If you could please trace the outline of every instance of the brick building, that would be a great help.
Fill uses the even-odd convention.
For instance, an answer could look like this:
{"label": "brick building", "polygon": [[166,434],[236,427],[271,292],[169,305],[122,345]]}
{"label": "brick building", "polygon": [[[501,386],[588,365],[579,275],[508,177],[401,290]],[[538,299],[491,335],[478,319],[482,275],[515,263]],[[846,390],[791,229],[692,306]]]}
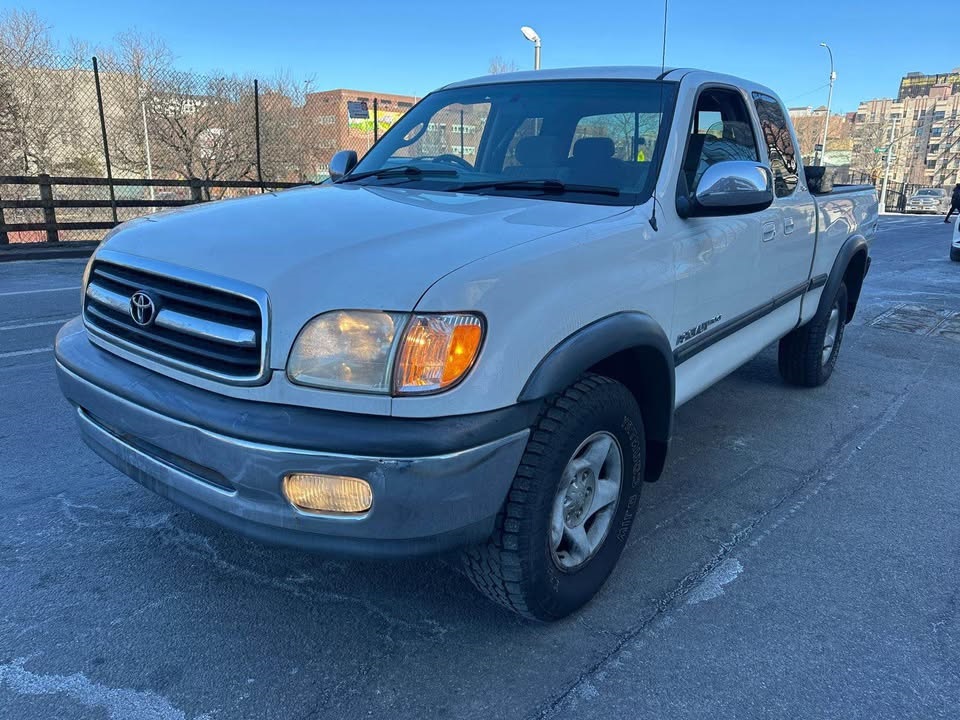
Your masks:
{"label": "brick building", "polygon": [[330,159],[335,152],[345,149],[352,149],[362,156],[374,143],[374,103],[376,99],[377,135],[381,135],[417,101],[416,97],[345,89],[335,89],[325,91],[310,93],[306,95],[302,111],[305,119],[317,130],[317,155],[320,165],[319,171],[325,171]]}

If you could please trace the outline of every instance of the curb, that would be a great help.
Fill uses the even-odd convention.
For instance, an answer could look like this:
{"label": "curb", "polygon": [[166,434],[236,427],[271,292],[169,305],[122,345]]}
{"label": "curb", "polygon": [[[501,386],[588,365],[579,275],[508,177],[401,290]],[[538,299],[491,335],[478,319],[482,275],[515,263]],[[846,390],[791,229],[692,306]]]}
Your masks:
{"label": "curb", "polygon": [[19,247],[15,246],[7,246],[0,249],[0,263],[14,261],[54,259],[81,258],[89,257],[98,248],[99,242],[71,242],[67,244],[56,243],[46,244],[32,244]]}

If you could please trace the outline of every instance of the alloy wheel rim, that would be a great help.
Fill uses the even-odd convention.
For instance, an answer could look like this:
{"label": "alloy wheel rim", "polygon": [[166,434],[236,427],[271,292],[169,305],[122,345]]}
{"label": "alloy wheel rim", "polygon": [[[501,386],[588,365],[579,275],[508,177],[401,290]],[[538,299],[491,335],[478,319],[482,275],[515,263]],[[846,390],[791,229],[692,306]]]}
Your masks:
{"label": "alloy wheel rim", "polygon": [[617,507],[623,478],[623,457],[621,447],[615,436],[604,430],[591,435],[581,443],[564,468],[551,513],[549,542],[553,560],[562,570],[571,571],[584,565],[597,553],[609,533]]}

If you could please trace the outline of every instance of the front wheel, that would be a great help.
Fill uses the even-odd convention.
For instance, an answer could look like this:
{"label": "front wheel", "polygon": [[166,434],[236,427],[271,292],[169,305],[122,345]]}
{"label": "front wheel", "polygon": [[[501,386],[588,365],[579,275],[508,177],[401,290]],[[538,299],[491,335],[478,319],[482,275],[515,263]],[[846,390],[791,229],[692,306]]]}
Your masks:
{"label": "front wheel", "polygon": [[463,556],[464,571],[473,584],[490,599],[528,618],[549,621],[564,617],[587,603],[606,581],[626,544],[638,504],[643,475],[645,444],[642,416],[633,395],[621,383],[599,375],[585,375],[548,404],[533,429],[524,454],[491,538],[483,545],[467,549]]}
{"label": "front wheel", "polygon": [[950,252],[950,259],[953,261],[960,261],[960,248],[952,246]]}
{"label": "front wheel", "polygon": [[827,312],[818,314],[807,324],[795,330],[780,340],[778,352],[778,363],[780,374],[787,383],[805,387],[816,387],[825,383],[829,378],[835,366],[843,338],[847,309],[847,288],[842,282]]}

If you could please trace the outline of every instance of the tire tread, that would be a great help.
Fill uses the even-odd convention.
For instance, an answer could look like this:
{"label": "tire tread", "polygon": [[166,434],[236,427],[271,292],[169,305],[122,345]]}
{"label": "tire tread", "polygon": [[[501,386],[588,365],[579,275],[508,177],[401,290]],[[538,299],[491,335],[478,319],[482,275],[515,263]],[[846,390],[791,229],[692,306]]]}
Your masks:
{"label": "tire tread", "polygon": [[562,393],[548,400],[533,428],[514,480],[503,507],[497,517],[494,531],[486,543],[467,548],[463,553],[463,569],[469,580],[479,591],[498,604],[528,619],[540,619],[527,602],[523,587],[523,570],[519,547],[519,539],[535,495],[529,491],[535,481],[541,465],[547,459],[546,452],[553,434],[559,431],[570,412],[599,388],[617,381],[598,375],[588,374],[583,376]]}

